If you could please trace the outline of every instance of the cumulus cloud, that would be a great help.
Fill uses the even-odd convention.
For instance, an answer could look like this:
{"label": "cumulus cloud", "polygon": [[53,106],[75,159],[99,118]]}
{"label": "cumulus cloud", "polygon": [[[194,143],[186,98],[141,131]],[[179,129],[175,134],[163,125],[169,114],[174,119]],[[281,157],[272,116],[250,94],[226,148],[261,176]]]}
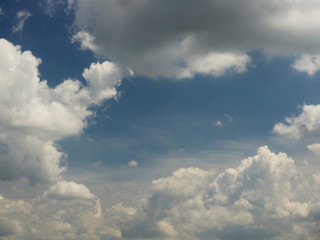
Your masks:
{"label": "cumulus cloud", "polygon": [[16,18],[17,22],[16,26],[13,27],[12,32],[15,33],[22,31],[24,27],[25,23],[28,18],[32,16],[33,15],[29,12],[25,10],[21,10],[23,11],[18,11],[16,15]]}
{"label": "cumulus cloud", "polygon": [[69,200],[67,201],[74,200],[91,200],[96,199],[96,196],[90,192],[90,191],[85,185],[76,183],[71,181],[70,182],[66,181],[59,181],[51,187],[48,191],[44,192],[43,197],[43,199],[54,200],[62,201]]}
{"label": "cumulus cloud", "polygon": [[190,77],[199,73],[217,76],[228,73],[243,72],[251,61],[248,53],[255,50],[260,50],[270,55],[297,57],[297,60],[292,66],[298,70],[312,74],[319,69],[318,58],[320,51],[318,42],[320,22],[318,17],[320,12],[320,3],[315,0],[282,1],[271,0],[253,1],[249,0],[233,1],[196,1],[192,0],[184,1],[180,0],[176,1],[135,1],[97,0],[85,1],[76,0],[71,1],[75,14],[74,24],[79,30],[72,39],[81,42],[82,48],[91,49],[99,55],[104,55],[115,62],[128,66],[138,73],[152,77],[161,76],[172,78],[181,78]]}
{"label": "cumulus cloud", "polygon": [[128,161],[128,166],[131,167],[135,167],[139,165],[137,161],[133,160],[129,162]]}
{"label": "cumulus cloud", "polygon": [[116,88],[126,73],[111,62],[94,63],[82,73],[87,82],[87,86],[82,85],[79,81],[68,79],[54,88],[49,88],[46,82],[39,79],[38,65],[42,62],[28,51],[22,52],[19,46],[15,46],[6,40],[0,39],[0,58],[1,62],[0,71],[1,78],[0,99],[0,180],[12,180],[27,177],[31,183],[53,182],[58,180],[60,173],[66,169],[60,163],[64,160],[65,155],[54,142],[65,137],[80,134],[87,125],[87,119],[94,114],[88,108],[95,104],[100,104],[103,100],[114,97],[117,93]]}
{"label": "cumulus cloud", "polygon": [[120,228],[123,238],[130,239],[239,239],[239,233],[243,239],[311,239],[316,237],[315,228],[317,221],[311,217],[319,211],[318,197],[320,193],[317,187],[320,177],[317,173],[308,177],[303,175],[296,167],[294,161],[284,153],[274,154],[266,146],[258,149],[257,155],[244,159],[237,168],[229,168],[222,172],[211,170],[206,171],[196,168],[183,168],[175,172],[170,176],[153,181],[153,192],[149,198],[141,202],[141,206],[133,212],[131,211],[128,218],[120,221]]}
{"label": "cumulus cloud", "polygon": [[309,150],[313,152],[316,156],[320,156],[320,143],[315,143],[307,146]]}
{"label": "cumulus cloud", "polygon": [[320,70],[320,55],[302,55],[301,57],[297,59],[293,65],[294,68],[299,71],[305,72],[310,75],[314,75],[316,72]]}
{"label": "cumulus cloud", "polygon": [[316,171],[307,175],[296,166],[294,160],[283,153],[273,153],[265,146],[259,148],[255,156],[242,160],[238,167],[230,168],[220,171],[212,169],[204,170],[194,167],[180,169],[167,176],[153,181],[149,197],[142,199],[134,206],[127,206],[120,202],[107,209],[103,209],[99,201],[84,185],[63,181],[58,182],[42,195],[42,201],[34,200],[27,201],[7,199],[3,197],[0,201],[0,234],[8,236],[13,240],[20,239],[57,239],[61,240],[72,239],[88,240],[95,239],[121,240],[125,239],[178,240],[226,239],[230,240],[243,239],[297,240],[304,239],[317,239],[319,232],[319,218],[320,206],[318,200],[320,196],[319,186],[320,182],[320,174]]}
{"label": "cumulus cloud", "polygon": [[320,132],[320,105],[305,105],[300,109],[302,109],[301,113],[297,116],[293,117],[285,117],[285,123],[280,122],[275,124],[273,131],[274,132],[280,135],[285,136],[292,139],[311,138],[319,136]]}
{"label": "cumulus cloud", "polygon": [[[71,201],[70,204],[66,204],[66,201],[43,201],[37,201],[33,200],[29,201],[5,199],[0,200],[0,238],[13,240],[24,239],[28,240],[39,239],[47,239],[52,240],[56,239],[60,240],[73,239],[87,240],[96,239],[101,239],[99,231],[102,228],[100,219],[96,217],[96,202],[88,199],[83,199],[84,201]],[[74,195],[71,199],[67,200],[74,200]],[[61,197],[61,193],[57,195]]]}
{"label": "cumulus cloud", "polygon": [[79,32],[72,36],[72,42],[79,42],[81,44],[81,48],[82,50],[86,50],[88,49],[93,51],[97,51],[97,49],[94,43],[94,37],[89,34],[88,32],[84,31],[79,31]]}

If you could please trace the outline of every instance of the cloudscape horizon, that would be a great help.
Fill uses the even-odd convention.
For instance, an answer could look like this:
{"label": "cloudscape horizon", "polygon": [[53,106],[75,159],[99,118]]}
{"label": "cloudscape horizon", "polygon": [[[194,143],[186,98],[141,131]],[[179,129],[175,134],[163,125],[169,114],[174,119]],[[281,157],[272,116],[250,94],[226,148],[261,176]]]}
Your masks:
{"label": "cloudscape horizon", "polygon": [[19,1],[3,0],[0,4],[0,239],[9,240],[58,240],[250,240],[320,240],[320,97],[319,93],[320,85],[320,2],[313,0],[223,0],[178,0],[174,1],[140,0],[41,0]]}

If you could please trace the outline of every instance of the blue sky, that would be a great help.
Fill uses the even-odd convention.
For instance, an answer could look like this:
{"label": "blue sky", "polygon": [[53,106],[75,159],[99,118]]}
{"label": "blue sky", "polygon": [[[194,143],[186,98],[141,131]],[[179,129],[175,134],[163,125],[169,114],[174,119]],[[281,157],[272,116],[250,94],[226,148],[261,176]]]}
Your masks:
{"label": "blue sky", "polygon": [[320,119],[319,92],[320,48],[318,42],[320,4],[316,1],[215,1],[173,1],[59,0],[5,1],[0,2],[0,57],[3,64],[0,70],[0,178],[0,239],[134,239],[173,240],[300,239],[316,239],[319,234],[319,193]]}

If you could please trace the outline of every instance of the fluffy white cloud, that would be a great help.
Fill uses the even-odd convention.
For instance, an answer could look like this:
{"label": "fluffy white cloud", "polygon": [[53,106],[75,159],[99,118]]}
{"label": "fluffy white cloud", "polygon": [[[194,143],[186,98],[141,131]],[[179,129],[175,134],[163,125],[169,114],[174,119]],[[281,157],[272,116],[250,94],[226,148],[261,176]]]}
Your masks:
{"label": "fluffy white cloud", "polygon": [[95,45],[94,44],[94,37],[89,34],[88,32],[84,31],[79,31],[79,32],[74,35],[73,34],[72,40],[73,44],[75,42],[80,42],[81,46],[81,49],[84,50],[88,49],[93,51],[97,51],[97,49]]}
{"label": "fluffy white cloud", "polygon": [[[293,160],[284,153],[274,154],[266,146],[259,148],[257,155],[243,160],[238,168],[231,168],[219,173],[212,170],[206,171],[196,168],[179,169],[170,176],[153,181],[153,194],[147,199],[142,201],[141,206],[133,212],[128,213],[128,218],[120,220],[120,228],[123,238],[130,239],[239,239],[239,234],[245,239],[311,239],[316,236],[314,229],[317,220],[311,217],[319,211],[318,197],[320,193],[317,187],[319,180],[319,174],[315,174],[309,177],[303,175],[296,167]],[[305,231],[300,231],[303,227]]]}
{"label": "fluffy white cloud", "polygon": [[303,55],[298,59],[297,59],[293,65],[293,67],[299,71],[302,71],[307,73],[310,75],[314,75],[316,72],[320,70],[320,55]]}
{"label": "fluffy white cloud", "polygon": [[105,210],[102,207],[107,199],[101,199],[102,203],[83,185],[70,182],[60,181],[43,194],[40,199],[30,200],[12,200],[2,197],[0,201],[0,234],[8,236],[10,240],[27,239],[49,239],[112,240],[135,239],[169,240],[240,239],[254,239],[285,240],[316,239],[319,232],[319,218],[320,206],[318,200],[320,196],[319,186],[320,182],[320,174],[316,172],[306,175],[295,165],[294,161],[284,153],[274,154],[266,146],[258,149],[258,153],[254,156],[243,160],[238,167],[226,169],[221,171],[213,170],[203,170],[195,167],[179,169],[169,176],[152,181],[151,195],[145,199],[141,199],[138,204],[132,207],[119,203]]}
{"label": "fluffy white cloud", "polygon": [[73,6],[75,13],[75,25],[80,29],[73,39],[81,42],[82,48],[91,49],[99,55],[104,55],[116,62],[131,68],[136,72],[152,77],[161,76],[173,78],[191,77],[198,73],[216,75],[221,75],[230,72],[244,72],[250,61],[247,53],[256,50],[261,50],[269,55],[291,56],[299,58],[292,66],[300,71],[305,71],[310,75],[319,69],[318,58],[320,51],[318,42],[320,23],[319,17],[320,11],[320,3],[315,0],[282,1],[270,0],[253,1],[249,0],[231,1],[196,1],[192,0],[184,1],[176,1],[136,0],[132,1],[102,0],[95,0],[85,1],[75,0],[69,2],[69,7]]}
{"label": "fluffy white cloud", "polygon": [[46,82],[39,79],[38,66],[41,62],[28,51],[21,52],[20,47],[0,38],[0,59],[1,63],[0,70],[0,109],[1,113],[0,120],[0,180],[10,180],[27,177],[31,183],[54,182],[59,178],[59,174],[66,169],[60,164],[65,156],[54,142],[65,137],[80,134],[87,125],[87,118],[93,114],[88,108],[95,104],[100,104],[103,100],[114,97],[117,93],[116,88],[125,74],[122,70],[110,62],[94,63],[82,73],[89,86],[83,86],[79,81],[68,79],[54,88],[49,88]]}
{"label": "fluffy white cloud", "polygon": [[304,105],[302,108],[302,112],[296,117],[285,117],[285,123],[276,123],[273,129],[273,132],[293,139],[310,138],[319,136],[320,132],[320,105]]}
{"label": "fluffy white cloud", "polygon": [[47,191],[43,194],[43,199],[63,201],[65,200],[69,201],[74,200],[92,200],[96,199],[96,196],[90,192],[90,191],[85,185],[76,183],[74,182],[60,181],[55,184]]}
{"label": "fluffy white cloud", "polygon": [[313,152],[316,156],[320,156],[320,143],[315,143],[307,146],[309,150]]}

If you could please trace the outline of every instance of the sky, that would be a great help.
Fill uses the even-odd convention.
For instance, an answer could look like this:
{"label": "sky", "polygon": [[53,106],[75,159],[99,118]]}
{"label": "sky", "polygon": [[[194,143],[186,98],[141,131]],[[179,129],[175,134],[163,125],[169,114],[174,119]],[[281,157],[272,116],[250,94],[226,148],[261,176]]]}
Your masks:
{"label": "sky", "polygon": [[0,239],[7,240],[144,240],[316,240],[320,238],[320,171],[320,73],[320,2],[316,0],[105,0],[1,0],[0,6]]}

